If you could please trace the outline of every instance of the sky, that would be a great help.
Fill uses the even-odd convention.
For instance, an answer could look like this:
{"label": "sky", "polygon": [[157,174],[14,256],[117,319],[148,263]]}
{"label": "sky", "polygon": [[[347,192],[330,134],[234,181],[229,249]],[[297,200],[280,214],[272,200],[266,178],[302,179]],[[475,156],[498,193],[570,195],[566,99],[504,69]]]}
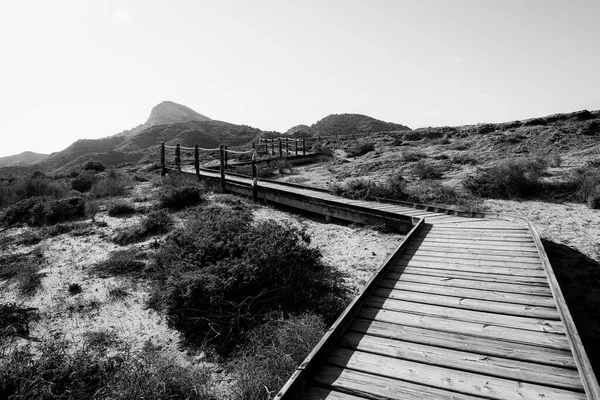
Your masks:
{"label": "sky", "polygon": [[145,122],[153,106],[165,100],[183,104],[213,119],[283,132],[297,124],[311,124],[332,113],[358,113],[414,127],[500,122],[584,109],[600,110],[600,0],[366,0],[272,0],[233,1],[221,0],[101,0],[2,1],[0,5],[0,157],[28,150],[45,153],[62,150],[77,139],[107,137]]}

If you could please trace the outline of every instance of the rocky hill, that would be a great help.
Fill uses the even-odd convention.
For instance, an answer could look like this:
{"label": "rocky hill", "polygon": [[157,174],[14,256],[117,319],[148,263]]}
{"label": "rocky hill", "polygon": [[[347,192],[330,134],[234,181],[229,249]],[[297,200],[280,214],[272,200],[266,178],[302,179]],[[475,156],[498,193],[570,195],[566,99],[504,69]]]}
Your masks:
{"label": "rocky hill", "polygon": [[49,156],[46,154],[37,153],[26,151],[19,154],[4,157],[0,157],[0,167],[24,166],[32,164],[44,160]]}
{"label": "rocky hill", "polygon": [[312,125],[311,128],[319,134],[323,136],[335,135],[365,134],[380,132],[400,131],[411,130],[408,127],[400,124],[386,122],[367,116],[359,114],[331,114]]}

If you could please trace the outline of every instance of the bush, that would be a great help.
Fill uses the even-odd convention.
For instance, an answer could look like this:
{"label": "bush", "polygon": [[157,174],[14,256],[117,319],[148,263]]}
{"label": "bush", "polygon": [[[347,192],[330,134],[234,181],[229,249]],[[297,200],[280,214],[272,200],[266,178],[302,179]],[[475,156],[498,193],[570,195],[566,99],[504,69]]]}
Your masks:
{"label": "bush", "polygon": [[540,180],[543,171],[547,164],[540,159],[518,159],[514,160],[506,160],[493,167],[478,170],[475,175],[468,177],[463,183],[464,187],[473,194],[481,197],[496,198],[523,198],[532,196],[539,193],[542,188]]}
{"label": "bush", "polygon": [[70,285],[69,283],[68,289],[69,295],[73,296],[79,294],[83,292],[81,285],[77,283],[71,283]]}
{"label": "bush", "polygon": [[85,215],[93,221],[95,221],[95,218],[97,214],[100,210],[100,204],[98,201],[94,200],[87,200],[85,204]]}
{"label": "bush", "polygon": [[326,325],[320,316],[313,314],[305,314],[284,319],[280,314],[277,318],[270,317],[267,322],[252,330],[248,335],[248,341],[240,350],[235,353],[229,366],[236,380],[233,390],[239,399],[271,399],[285,383],[325,333]]}
{"label": "bush", "polygon": [[358,142],[352,147],[347,151],[349,157],[358,157],[366,154],[370,152],[375,150],[375,144],[372,142]]}
{"label": "bush", "polygon": [[318,154],[327,155],[331,156],[332,154],[333,156],[334,151],[331,147],[321,142],[316,142],[311,149],[311,152]]}
{"label": "bush", "polygon": [[281,159],[276,161],[275,166],[275,170],[281,175],[288,173],[290,174],[293,173],[293,167],[291,163],[287,160],[285,159]]}
{"label": "bush", "polygon": [[111,202],[108,207],[108,216],[114,217],[133,214],[136,211],[134,206],[128,202],[124,200],[116,200],[118,201]]}
{"label": "bush", "polygon": [[445,168],[428,161],[420,160],[413,165],[411,171],[414,176],[422,180],[427,179],[440,179],[445,171]]}
{"label": "bush", "polygon": [[121,177],[116,174],[110,174],[109,176],[103,179],[96,181],[93,185],[90,191],[90,196],[97,198],[124,196],[127,192],[127,184],[125,180]]}
{"label": "bush", "polygon": [[18,201],[35,197],[49,197],[58,198],[63,197],[66,193],[66,189],[50,179],[42,173],[36,170],[31,176],[21,179],[16,180],[9,188],[14,194],[14,200]]}
{"label": "bush", "polygon": [[83,170],[90,171],[103,172],[106,168],[106,167],[103,163],[96,161],[88,161],[82,168]]}
{"label": "bush", "polygon": [[167,358],[151,345],[145,347],[140,354],[134,354],[126,344],[121,344],[125,349],[115,354],[106,352],[106,347],[113,342],[108,337],[108,341],[92,341],[92,345],[75,348],[69,343],[63,340],[44,341],[34,349],[29,345],[13,349],[0,357],[0,398],[39,399],[142,399],[150,400],[173,399],[207,400],[216,398],[211,390],[210,372],[195,366],[182,367],[173,359]]}
{"label": "bush", "polygon": [[95,181],[94,176],[88,174],[84,174],[77,177],[71,181],[71,185],[72,189],[78,191],[82,193],[88,192],[92,187]]}
{"label": "bush", "polygon": [[93,272],[103,278],[114,276],[129,274],[142,271],[146,264],[144,260],[147,259],[146,254],[136,249],[128,249],[126,250],[112,251],[108,259],[95,265],[92,269]]}
{"label": "bush", "polygon": [[205,196],[206,192],[203,188],[196,186],[190,186],[176,187],[168,185],[165,185],[160,192],[159,205],[160,207],[175,210],[179,210],[191,206],[197,205],[202,203],[206,200]]}
{"label": "bush", "polygon": [[427,158],[427,155],[421,152],[415,151],[403,151],[401,154],[401,160],[404,162],[411,162],[418,161],[424,158]]}
{"label": "bush", "polygon": [[26,254],[10,254],[0,256],[0,280],[15,281],[20,294],[29,297],[35,295],[41,286],[41,281],[44,275],[39,273],[42,268],[44,261],[44,256],[37,251]]}
{"label": "bush", "polygon": [[372,199],[381,195],[381,186],[374,182],[364,178],[356,178],[354,179],[350,179],[343,183],[334,183],[330,185],[330,192],[335,195],[342,196],[351,199],[361,200]]}
{"label": "bush", "polygon": [[9,225],[20,223],[25,223],[32,226],[37,226],[46,224],[51,225],[76,219],[84,216],[85,212],[85,203],[83,198],[79,197],[71,197],[63,199],[54,200],[47,197],[33,197],[19,202],[7,209],[3,218],[3,223]]}
{"label": "bush", "polygon": [[301,230],[269,221],[252,224],[251,215],[225,206],[211,206],[201,211],[188,222],[185,227],[172,233],[156,255],[152,271],[163,283],[156,286],[151,296],[150,305],[155,308],[164,310],[169,317],[170,324],[183,332],[187,339],[194,342],[212,344],[218,353],[227,354],[241,342],[245,332],[261,324],[270,312],[277,310],[286,314],[312,311],[322,315],[327,322],[332,322],[345,305],[346,293],[340,277],[322,263],[320,250],[308,247],[309,239]]}
{"label": "bush", "polygon": [[145,217],[137,227],[124,229],[117,233],[113,240],[116,244],[125,245],[145,240],[149,237],[155,235],[166,233],[169,231],[173,224],[171,216],[164,210],[158,210],[152,212],[145,216]]}

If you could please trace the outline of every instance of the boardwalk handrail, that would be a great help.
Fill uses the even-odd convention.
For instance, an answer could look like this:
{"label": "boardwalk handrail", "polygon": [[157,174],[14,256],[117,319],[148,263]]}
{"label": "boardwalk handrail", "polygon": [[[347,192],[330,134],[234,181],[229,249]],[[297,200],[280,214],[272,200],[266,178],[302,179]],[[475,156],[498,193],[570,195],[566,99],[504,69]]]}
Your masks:
{"label": "boardwalk handrail", "polygon": [[557,308],[561,319],[565,327],[567,339],[573,354],[585,392],[589,399],[600,399],[600,387],[573,320],[545,250],[537,231],[531,222],[528,219],[527,224],[532,235],[541,260],[544,271],[545,271],[550,284],[550,289],[557,303]]}
{"label": "boardwalk handrail", "polygon": [[356,296],[325,334],[311,352],[300,365],[275,397],[274,400],[290,400],[295,398],[306,385],[306,378],[319,364],[360,310],[366,299],[374,289],[395,260],[402,252],[411,238],[424,224],[424,218],[420,218],[405,237],[397,248],[387,259],[365,285],[357,297]]}

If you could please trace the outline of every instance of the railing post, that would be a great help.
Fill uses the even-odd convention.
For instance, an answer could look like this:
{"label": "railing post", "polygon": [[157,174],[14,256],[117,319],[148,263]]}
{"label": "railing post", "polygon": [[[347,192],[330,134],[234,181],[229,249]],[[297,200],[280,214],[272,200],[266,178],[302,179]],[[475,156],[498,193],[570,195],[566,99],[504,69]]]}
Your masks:
{"label": "railing post", "polygon": [[303,156],[307,155],[306,154],[306,138],[302,138],[302,148]]}
{"label": "railing post", "polygon": [[258,198],[257,187],[257,175],[256,158],[257,152],[253,142],[252,155],[252,184],[253,202],[257,202]]}
{"label": "railing post", "polygon": [[176,147],[176,157],[175,161],[177,170],[180,171],[181,171],[181,165],[180,148],[180,144],[177,144]]}
{"label": "railing post", "polygon": [[274,142],[274,138],[271,142],[271,152],[272,154],[270,155],[275,156]]}
{"label": "railing post", "polygon": [[224,192],[226,191],[225,184],[225,163],[224,165],[225,159],[225,150],[223,145],[220,145],[219,150],[220,148],[220,167],[221,183],[222,191]]}
{"label": "railing post", "polygon": [[161,166],[161,176],[163,176],[163,178],[166,174],[166,167],[165,148],[165,143],[162,143],[161,146],[160,156]]}
{"label": "railing post", "polygon": [[297,157],[298,153],[298,139],[295,139],[295,154]]}
{"label": "railing post", "polygon": [[224,151],[225,149],[224,156],[224,163],[226,169],[228,165],[228,155],[227,148],[229,147],[225,146],[224,147]]}
{"label": "railing post", "polygon": [[200,174],[199,163],[199,147],[196,143],[195,147],[195,151],[194,156],[195,157],[194,162],[196,174],[199,178]]}
{"label": "railing post", "polygon": [[279,140],[279,158],[282,159],[283,157],[282,143],[282,139],[280,137]]}
{"label": "railing post", "polygon": [[286,155],[290,156],[289,155],[289,139],[288,137],[284,138],[286,139]]}

